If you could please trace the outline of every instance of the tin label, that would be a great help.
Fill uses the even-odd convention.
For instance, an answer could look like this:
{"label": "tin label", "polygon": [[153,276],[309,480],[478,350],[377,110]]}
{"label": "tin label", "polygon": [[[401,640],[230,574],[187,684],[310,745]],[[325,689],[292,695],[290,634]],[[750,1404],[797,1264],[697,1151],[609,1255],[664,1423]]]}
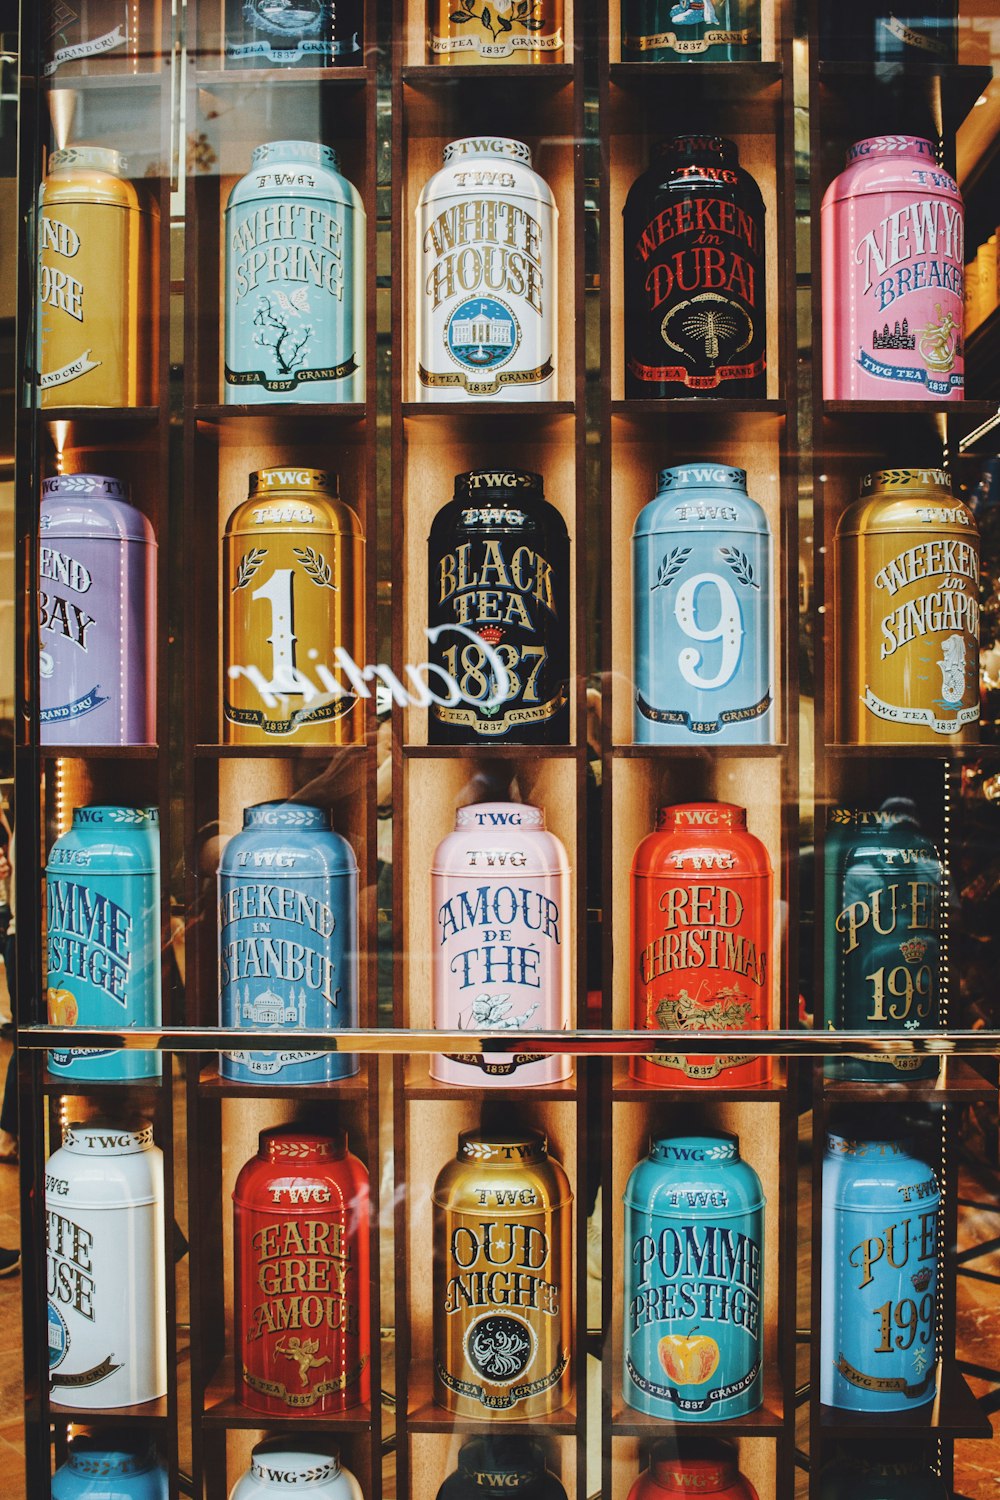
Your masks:
{"label": "tin label", "polygon": [[[62,697],[61,686],[56,675],[58,661],[62,661],[64,652],[72,657],[77,651],[85,660],[89,653],[89,635],[97,620],[82,603],[86,595],[88,605],[95,596],[93,575],[81,561],[57,548],[42,544],[39,549],[41,581],[51,586],[39,588],[39,629],[43,639],[39,668],[42,684],[49,689],[45,696]],[[96,682],[87,690],[64,702],[44,703],[39,710],[42,724],[78,719],[108,701],[107,691],[102,696],[100,683]],[[69,673],[71,680],[76,674],[71,666]]]}
{"label": "tin label", "polygon": [[429,38],[429,49],[432,57],[457,55],[461,60],[475,60],[462,56],[470,53],[485,61],[505,59],[532,52],[553,56],[563,50],[563,38],[561,21],[562,7],[557,0],[498,0],[491,5],[478,0],[437,0],[432,11],[432,27]]}
{"label": "tin label", "polygon": [[694,1192],[683,1185],[661,1200],[679,1210],[677,1220],[647,1216],[627,1209],[625,1365],[626,1399],[641,1410],[691,1420],[720,1420],[752,1411],[760,1402],[762,1355],[762,1216],[759,1212],[714,1223],[710,1217],[689,1221],[682,1216],[685,1206],[729,1207],[730,1198],[721,1182],[715,1190]]}
{"label": "tin label", "polygon": [[[554,377],[554,220],[551,208],[539,199],[526,208],[524,199],[503,196],[503,188],[514,189],[519,179],[509,161],[473,161],[451,172],[454,189],[468,196],[447,199],[442,207],[429,202],[422,206],[418,295],[421,326],[418,378],[426,390],[452,390],[458,398],[495,396],[504,390],[519,399],[544,397]],[[481,192],[486,187],[495,189],[491,197]]]}
{"label": "tin label", "polygon": [[354,263],[354,212],[348,205],[312,198],[297,202],[281,196],[263,202],[264,195],[287,191],[296,185],[315,189],[318,177],[307,166],[297,162],[282,170],[262,170],[254,173],[254,185],[262,199],[228,210],[227,307],[225,382],[229,393],[254,386],[269,394],[287,393],[322,382],[343,383],[359,369],[356,344],[361,331],[355,326],[354,278],[361,270]]}

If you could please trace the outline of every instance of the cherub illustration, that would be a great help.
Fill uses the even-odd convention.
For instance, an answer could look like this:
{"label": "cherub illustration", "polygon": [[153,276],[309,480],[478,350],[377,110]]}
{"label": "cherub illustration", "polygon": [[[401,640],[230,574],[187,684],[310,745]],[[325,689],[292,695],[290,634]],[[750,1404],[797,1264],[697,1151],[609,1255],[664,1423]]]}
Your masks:
{"label": "cherub illustration", "polygon": [[523,1029],[539,1007],[538,1001],[519,1016],[509,1014],[513,1008],[508,994],[493,996],[482,994],[471,1001],[470,1012],[467,1025],[459,1015],[459,1029],[485,1028],[496,1030]]}
{"label": "cherub illustration", "polygon": [[289,1338],[287,1346],[283,1346],[283,1341],[279,1340],[274,1347],[274,1352],[297,1362],[301,1384],[305,1388],[308,1384],[308,1374],[310,1370],[317,1369],[330,1362],[328,1356],[316,1357],[319,1346],[319,1339],[301,1340],[297,1335]]}

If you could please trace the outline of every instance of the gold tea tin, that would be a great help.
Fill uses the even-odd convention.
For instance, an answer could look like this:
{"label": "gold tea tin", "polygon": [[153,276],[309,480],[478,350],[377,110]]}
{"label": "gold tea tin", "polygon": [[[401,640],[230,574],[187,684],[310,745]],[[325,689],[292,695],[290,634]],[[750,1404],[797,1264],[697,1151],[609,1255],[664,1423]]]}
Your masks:
{"label": "gold tea tin", "polygon": [[365,730],[363,694],[374,690],[365,686],[364,569],[365,543],[359,516],[339,495],[338,475],[320,470],[290,466],[263,469],[250,475],[249,498],[235,510],[226,525],[223,550],[222,720],[224,744],[351,744],[363,742]]}
{"label": "gold tea tin", "polygon": [[125,177],[126,163],[118,150],[92,146],[77,146],[53,152],[39,194],[37,265],[38,281],[37,385],[39,406],[136,407],[153,402],[157,331],[153,310],[153,289],[158,283],[158,206]]}
{"label": "gold tea tin", "polygon": [[528,1421],[562,1409],[571,1398],[573,1379],[571,1252],[572,1194],[565,1170],[548,1153],[546,1135],[534,1129],[502,1131],[478,1129],[460,1133],[457,1156],[438,1175],[433,1194],[434,1402],[456,1415],[498,1421]]}
{"label": "gold tea tin", "polygon": [[475,0],[427,0],[428,36],[428,59],[431,63],[489,65],[561,63],[569,60],[564,37],[564,0],[497,0],[490,4]]}
{"label": "gold tea tin", "polygon": [[972,511],[951,492],[950,475],[939,469],[880,470],[863,477],[860,497],[840,516],[834,542],[835,739],[846,744],[931,744],[975,742],[979,715],[979,537]]}

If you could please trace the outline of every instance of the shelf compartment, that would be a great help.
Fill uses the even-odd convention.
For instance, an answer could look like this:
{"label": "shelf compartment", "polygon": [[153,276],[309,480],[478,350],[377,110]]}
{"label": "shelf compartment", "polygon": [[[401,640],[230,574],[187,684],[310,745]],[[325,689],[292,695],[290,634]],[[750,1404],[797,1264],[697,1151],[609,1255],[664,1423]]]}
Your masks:
{"label": "shelf compartment", "polygon": [[233,1394],[235,1382],[232,1364],[228,1359],[209,1383],[205,1392],[202,1422],[206,1425],[218,1425],[239,1429],[270,1429],[275,1427],[317,1433],[365,1433],[371,1430],[371,1406],[367,1402],[351,1408],[344,1413],[320,1416],[299,1415],[286,1419],[251,1409],[236,1400]]}
{"label": "shelf compartment", "polygon": [[819,1418],[823,1432],[835,1438],[865,1439],[876,1432],[881,1440],[923,1432],[934,1438],[992,1438],[993,1432],[989,1416],[973,1395],[965,1379],[953,1363],[946,1362],[941,1376],[938,1396],[933,1402],[909,1412],[867,1414],[844,1411],[823,1405],[819,1406]]}
{"label": "shelf compartment", "polygon": [[43,1075],[43,1091],[46,1096],[61,1098],[77,1097],[98,1098],[106,1094],[117,1096],[116,1103],[120,1103],[120,1094],[128,1090],[130,1103],[141,1109],[144,1102],[151,1108],[156,1108],[163,1095],[164,1078],[170,1080],[169,1062],[160,1077],[102,1081],[95,1080],[63,1078],[46,1070]]}
{"label": "shelf compartment", "polygon": [[909,1082],[875,1081],[823,1078],[824,1091],[830,1103],[851,1102],[904,1104],[967,1103],[996,1099],[997,1081],[987,1077],[971,1062],[955,1057],[944,1057],[938,1079],[915,1079]]}
{"label": "shelf compartment", "polygon": [[199,1092],[206,1098],[259,1100],[264,1101],[277,1099],[293,1102],[298,1099],[330,1102],[368,1097],[372,1084],[363,1060],[359,1073],[348,1078],[316,1084],[255,1084],[231,1081],[221,1077],[216,1066],[210,1065],[202,1068],[198,1082]]}
{"label": "shelf compartment", "polygon": [[57,1405],[49,1398],[50,1417],[54,1421],[86,1426],[118,1425],[148,1427],[158,1430],[167,1426],[169,1418],[168,1396],[164,1396],[148,1402],[133,1406],[109,1408],[99,1410]]}

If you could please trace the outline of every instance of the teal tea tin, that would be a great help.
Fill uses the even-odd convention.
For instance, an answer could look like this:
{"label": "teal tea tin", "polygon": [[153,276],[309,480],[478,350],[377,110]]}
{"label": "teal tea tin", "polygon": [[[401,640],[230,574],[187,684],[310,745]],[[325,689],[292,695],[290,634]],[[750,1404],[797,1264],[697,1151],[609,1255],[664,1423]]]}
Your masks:
{"label": "teal tea tin", "polygon": [[822,1231],[821,1402],[830,1407],[861,1412],[886,1413],[909,1410],[932,1402],[937,1391],[937,1321],[936,1296],[940,1195],[935,1173],[904,1140],[887,1133],[878,1138],[859,1139],[831,1133],[828,1137],[822,1177]]}
{"label": "teal tea tin", "polygon": [[632,534],[634,741],[641,744],[766,744],[774,742],[772,537],[765,511],[747,493],[746,471],[707,461],[660,470],[656,497],[639,512]]}
{"label": "teal tea tin", "polygon": [[633,1169],[625,1191],[623,1400],[636,1411],[680,1422],[717,1422],[745,1416],[762,1405],[764,1198],[759,1177],[740,1156],[738,1138],[728,1133],[709,1131],[697,1134],[654,1139],[648,1156]]}
{"label": "teal tea tin", "polygon": [[951,1493],[941,1476],[930,1468],[927,1458],[914,1452],[912,1441],[908,1450],[883,1442],[846,1444],[820,1472],[819,1500],[901,1500],[950,1500]]}
{"label": "teal tea tin", "polygon": [[[824,925],[827,1026],[831,1029],[894,1031],[914,1035],[940,1025],[941,962],[940,941],[943,865],[934,844],[918,828],[912,803],[894,798],[898,809],[856,810],[839,807],[830,809],[824,856]],[[829,1076],[883,1082],[938,1077],[939,1059],[909,1055],[840,1057],[825,1064]]]}
{"label": "teal tea tin", "polygon": [[309,141],[277,141],[255,147],[250,172],[233,187],[225,212],[226,260],[224,326],[226,403],[343,403],[365,400],[365,212],[359,191],[339,172],[337,153],[330,147]]}
{"label": "teal tea tin", "polygon": [[220,955],[220,1024],[249,1030],[279,1028],[289,1033],[289,1049],[277,1052],[241,1051],[221,1053],[221,1077],[240,1082],[287,1085],[324,1083],[358,1073],[358,1057],[351,1053],[303,1051],[293,1045],[296,1030],[342,1030],[358,1026],[358,869],[354,852],[347,840],[331,830],[328,810],[316,806],[280,801],[254,805],[244,810],[244,828],[226,846],[218,871]]}
{"label": "teal tea tin", "polygon": [[[159,818],[157,809],[120,806],[87,806],[74,808],[71,828],[56,840],[49,854],[46,871],[46,973],[48,1021],[52,1025],[125,1028],[161,1025]],[[112,1048],[51,1050],[48,1063],[52,1073],[75,1079],[118,1081],[161,1076],[161,1058],[157,1052]]]}
{"label": "teal tea tin", "polygon": [[148,1436],[105,1429],[94,1435],[82,1434],[69,1440],[67,1460],[53,1473],[51,1487],[52,1500],[168,1500],[168,1474]]}

